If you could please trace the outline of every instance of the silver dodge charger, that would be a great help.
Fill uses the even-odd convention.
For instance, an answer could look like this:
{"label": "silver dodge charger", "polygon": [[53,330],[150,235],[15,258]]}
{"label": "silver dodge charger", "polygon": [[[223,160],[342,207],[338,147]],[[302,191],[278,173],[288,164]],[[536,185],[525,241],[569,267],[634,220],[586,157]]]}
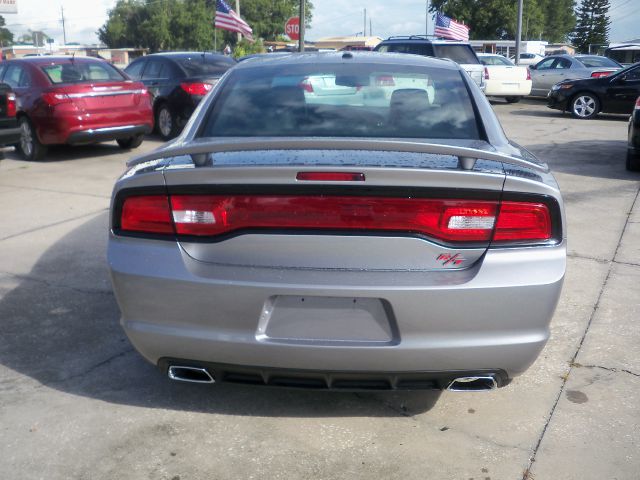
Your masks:
{"label": "silver dodge charger", "polygon": [[155,151],[133,159],[113,190],[108,261],[123,327],[135,348],[173,380],[204,383],[221,382],[326,389],[419,389],[488,390],[502,386],[531,366],[545,344],[564,278],[566,258],[566,225],[560,191],[547,166],[521,147],[508,140],[483,93],[456,63],[446,60],[399,54],[341,52],[253,58],[229,70],[196,110],[179,138]]}

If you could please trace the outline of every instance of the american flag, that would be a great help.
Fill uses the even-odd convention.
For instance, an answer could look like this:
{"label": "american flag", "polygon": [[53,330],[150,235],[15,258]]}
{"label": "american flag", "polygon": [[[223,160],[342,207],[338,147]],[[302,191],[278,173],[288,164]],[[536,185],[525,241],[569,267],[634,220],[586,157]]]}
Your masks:
{"label": "american flag", "polygon": [[469,41],[469,27],[450,18],[440,13],[437,13],[434,34],[446,39]]}
{"label": "american flag", "polygon": [[240,33],[250,41],[254,41],[251,27],[223,0],[217,0],[216,5],[215,27]]}

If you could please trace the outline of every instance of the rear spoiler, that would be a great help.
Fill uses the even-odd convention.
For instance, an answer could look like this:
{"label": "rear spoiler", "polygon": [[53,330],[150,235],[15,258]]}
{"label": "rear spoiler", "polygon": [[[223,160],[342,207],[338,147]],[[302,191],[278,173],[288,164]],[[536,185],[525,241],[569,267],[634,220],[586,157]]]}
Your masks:
{"label": "rear spoiler", "polygon": [[231,138],[207,140],[184,143],[177,142],[144,155],[136,157],[128,162],[129,167],[150,161],[184,155],[190,155],[197,167],[206,164],[208,154],[227,152],[258,151],[265,150],[353,150],[419,153],[442,155],[448,155],[458,157],[460,168],[464,170],[472,170],[477,159],[494,161],[522,167],[545,173],[550,170],[546,164],[537,163],[520,157],[473,148],[418,142],[393,140],[303,137],[294,138],[252,137],[245,138]]}

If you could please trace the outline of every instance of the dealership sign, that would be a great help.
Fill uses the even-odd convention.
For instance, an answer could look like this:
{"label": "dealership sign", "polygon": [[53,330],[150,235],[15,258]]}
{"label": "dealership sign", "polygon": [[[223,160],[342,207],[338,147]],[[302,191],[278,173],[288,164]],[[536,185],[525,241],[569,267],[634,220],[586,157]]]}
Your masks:
{"label": "dealership sign", "polygon": [[17,6],[17,0],[0,0],[0,13],[18,13]]}

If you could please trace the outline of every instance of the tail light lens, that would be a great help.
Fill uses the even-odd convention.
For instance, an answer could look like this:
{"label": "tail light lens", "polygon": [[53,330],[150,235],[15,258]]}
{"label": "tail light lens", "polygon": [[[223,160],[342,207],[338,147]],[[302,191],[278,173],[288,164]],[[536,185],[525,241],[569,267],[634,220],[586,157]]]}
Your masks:
{"label": "tail light lens", "polygon": [[389,75],[380,75],[375,77],[375,85],[379,87],[391,86],[395,86],[395,81],[393,76]]}
{"label": "tail light lens", "polygon": [[612,72],[600,71],[595,71],[597,72],[592,72],[591,75],[592,78],[600,78],[609,76]]}
{"label": "tail light lens", "polygon": [[379,231],[417,234],[448,243],[488,243],[492,240],[501,244],[545,241],[551,239],[553,234],[551,217],[548,207],[542,203],[481,200],[375,197],[279,195],[154,195],[127,197],[124,201],[118,229],[125,232],[213,237],[246,230],[273,230],[304,229],[334,231]]}
{"label": "tail light lens", "polygon": [[308,77],[306,77],[298,84],[300,88],[301,88],[308,93],[313,93],[314,91],[313,85],[311,83]]}
{"label": "tail light lens", "polygon": [[45,92],[42,94],[42,98],[45,103],[50,106],[54,106],[65,103],[71,103],[72,100],[66,93],[58,91],[53,90],[51,91]]}
{"label": "tail light lens", "polygon": [[638,97],[635,104],[635,108],[633,109],[638,110],[640,109],[640,97]]}
{"label": "tail light lens", "polygon": [[552,227],[551,216],[548,207],[543,203],[515,202],[505,201],[501,203],[500,210],[493,239],[497,242],[510,241],[522,242],[525,241],[543,241],[552,238]]}
{"label": "tail light lens", "polygon": [[15,94],[11,92],[7,94],[6,99],[6,116],[9,117],[15,117],[17,113],[16,98]]}
{"label": "tail light lens", "polygon": [[526,68],[526,80],[530,80],[532,79],[530,69],[528,68]]}
{"label": "tail light lens", "polygon": [[161,195],[150,195],[148,196],[132,196],[125,199],[122,208],[120,223],[120,227],[123,231],[145,233],[173,234],[174,231],[168,197]]}
{"label": "tail light lens", "polygon": [[490,78],[489,72],[487,67],[484,67],[484,78],[485,80],[489,80]]}
{"label": "tail light lens", "polygon": [[181,88],[189,94],[192,95],[204,96],[210,91],[212,90],[213,86],[212,84],[203,82],[181,82]]}

